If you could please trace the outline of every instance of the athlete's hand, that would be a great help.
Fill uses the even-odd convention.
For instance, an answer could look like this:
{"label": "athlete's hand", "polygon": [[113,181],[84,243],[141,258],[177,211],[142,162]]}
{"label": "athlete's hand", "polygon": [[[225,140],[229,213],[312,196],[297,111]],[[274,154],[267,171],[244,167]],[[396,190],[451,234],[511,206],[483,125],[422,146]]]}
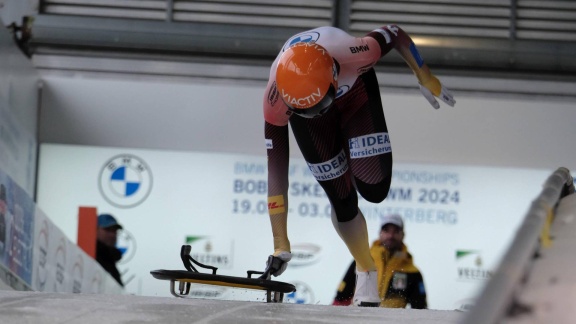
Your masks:
{"label": "athlete's hand", "polygon": [[276,277],[282,274],[286,270],[288,263],[291,259],[292,256],[290,252],[281,251],[278,255],[270,255],[268,259],[266,264],[266,268],[264,272],[260,277],[260,279],[270,280],[271,275]]}
{"label": "athlete's hand", "polygon": [[450,106],[454,106],[456,102],[449,90],[443,86],[440,82],[435,76],[431,75],[431,78],[425,82],[419,84],[420,90],[424,96],[435,109],[439,109],[440,105],[435,97],[437,97]]}

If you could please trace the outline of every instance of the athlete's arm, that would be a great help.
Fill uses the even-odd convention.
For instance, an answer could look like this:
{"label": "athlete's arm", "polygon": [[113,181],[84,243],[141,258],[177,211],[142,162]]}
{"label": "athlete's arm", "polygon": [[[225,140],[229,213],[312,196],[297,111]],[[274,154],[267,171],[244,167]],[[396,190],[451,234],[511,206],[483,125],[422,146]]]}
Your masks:
{"label": "athlete's arm", "polygon": [[265,132],[267,151],[268,175],[268,211],[272,228],[274,243],[274,255],[278,255],[282,252],[291,252],[287,231],[288,203],[288,178],[289,156],[289,137],[288,126],[275,126],[265,121]]}
{"label": "athlete's arm", "polygon": [[268,85],[265,94],[263,102],[265,123],[264,129],[267,153],[268,177],[268,210],[271,223],[274,241],[274,255],[278,255],[282,252],[290,252],[290,245],[287,232],[288,196],[289,140],[288,121],[289,117],[287,108],[280,98],[275,86],[275,82],[271,81]]}
{"label": "athlete's arm", "polygon": [[367,34],[367,36],[374,38],[379,44],[381,51],[381,57],[385,55],[393,48],[397,51],[412,70],[419,82],[422,93],[434,108],[439,108],[439,104],[434,97],[437,97],[449,105],[454,107],[455,101],[452,95],[431,72],[429,68],[425,63],[420,54],[416,46],[408,34],[399,27],[395,25],[388,25],[377,29]]}

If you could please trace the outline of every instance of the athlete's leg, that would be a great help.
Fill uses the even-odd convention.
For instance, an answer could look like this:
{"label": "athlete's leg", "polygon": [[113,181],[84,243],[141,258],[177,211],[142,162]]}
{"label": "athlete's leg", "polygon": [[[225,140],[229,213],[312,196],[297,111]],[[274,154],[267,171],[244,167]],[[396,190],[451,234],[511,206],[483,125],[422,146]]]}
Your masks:
{"label": "athlete's leg", "polygon": [[[347,148],[353,182],[360,194],[367,200],[373,202],[381,202],[386,196],[390,186],[392,162],[386,124],[384,118],[377,81],[373,69],[360,78],[352,88],[338,103],[338,107],[341,111],[342,119],[342,130],[345,141],[342,145]],[[377,307],[380,303],[377,285],[377,273],[372,258],[364,264],[357,262],[355,294],[353,301],[355,305],[372,306]],[[357,233],[352,243],[369,253],[368,244],[361,241],[368,242],[368,237],[365,219],[360,211],[355,219],[348,222],[343,222],[333,219],[334,226],[338,228],[341,233],[350,232]]]}
{"label": "athlete's leg", "polygon": [[385,199],[390,188],[392,169],[392,153],[391,146],[379,91],[378,83],[374,70],[364,73],[350,91],[354,98],[354,102],[348,103],[347,111],[354,112],[346,118],[346,123],[343,128],[343,133],[347,144],[351,170],[354,177],[354,183],[359,193],[368,201],[378,203]]}
{"label": "athlete's leg", "polygon": [[371,271],[376,269],[376,267],[370,253],[369,246],[369,238],[367,230],[367,225],[364,217],[360,209],[357,209],[357,213],[351,220],[340,222],[336,214],[333,206],[332,208],[331,215],[332,223],[338,234],[345,243],[357,263],[357,269],[360,271]]}
{"label": "athlete's leg", "polygon": [[348,248],[360,268],[367,270],[377,269],[370,255],[368,237],[365,219],[358,208],[358,197],[354,186],[351,181],[348,162],[342,143],[342,138],[340,132],[340,115],[337,109],[332,109],[321,117],[313,119],[307,119],[297,116],[293,116],[290,123],[296,140],[309,167],[329,198],[332,209],[332,220],[336,230]]}

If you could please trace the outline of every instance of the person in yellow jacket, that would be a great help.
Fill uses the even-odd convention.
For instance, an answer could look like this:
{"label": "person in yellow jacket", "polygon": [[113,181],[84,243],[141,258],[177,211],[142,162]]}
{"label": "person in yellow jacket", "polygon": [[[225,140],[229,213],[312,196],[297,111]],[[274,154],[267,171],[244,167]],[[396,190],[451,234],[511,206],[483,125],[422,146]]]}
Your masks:
{"label": "person in yellow jacket", "polygon": [[[422,275],[419,270],[414,264],[412,257],[403,241],[404,237],[404,224],[400,215],[388,215],[383,218],[379,239],[374,241],[371,247],[371,255],[377,267],[378,279],[378,289],[381,301],[380,307],[395,308],[404,308],[408,305],[414,309],[427,309],[427,297]],[[352,272],[355,266],[353,262],[339,287],[337,294],[332,305],[349,305],[351,300],[355,284],[355,277]]]}

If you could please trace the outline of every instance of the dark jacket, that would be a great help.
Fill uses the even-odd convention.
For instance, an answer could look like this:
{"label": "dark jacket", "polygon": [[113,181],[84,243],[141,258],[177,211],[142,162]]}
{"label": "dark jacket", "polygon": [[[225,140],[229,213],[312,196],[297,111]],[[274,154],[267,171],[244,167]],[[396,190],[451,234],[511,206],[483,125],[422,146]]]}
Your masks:
{"label": "dark jacket", "polygon": [[341,306],[347,306],[351,304],[355,289],[356,274],[355,271],[356,267],[356,263],[354,260],[350,265],[343,278],[339,286],[335,297],[332,305]]}
{"label": "dark jacket", "polygon": [[121,251],[114,247],[110,247],[106,245],[99,241],[97,241],[96,255],[96,259],[99,264],[122,286],[124,286],[119,272],[115,264],[120,260],[122,256]]}

